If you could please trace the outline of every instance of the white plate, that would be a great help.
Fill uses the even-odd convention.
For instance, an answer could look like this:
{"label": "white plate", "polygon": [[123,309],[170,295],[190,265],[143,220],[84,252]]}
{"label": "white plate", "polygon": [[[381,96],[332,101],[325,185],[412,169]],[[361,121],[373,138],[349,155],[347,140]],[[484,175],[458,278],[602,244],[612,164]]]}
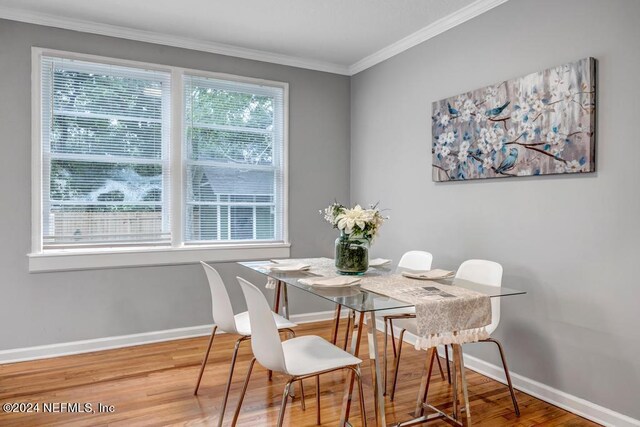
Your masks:
{"label": "white plate", "polygon": [[378,267],[386,265],[390,263],[392,261],[388,259],[378,258],[377,258],[375,259],[369,260],[369,266],[372,267]]}
{"label": "white plate", "polygon": [[315,287],[320,288],[342,288],[359,285],[361,281],[358,277],[339,276],[337,277],[327,278],[321,277],[300,279],[299,282],[306,285]]}
{"label": "white plate", "polygon": [[422,280],[433,280],[444,279],[448,278],[453,277],[454,273],[455,272],[443,270],[432,270],[428,271],[403,271],[401,274],[406,277]]}
{"label": "white plate", "polygon": [[275,272],[292,272],[305,271],[310,269],[310,265],[301,263],[293,263],[291,264],[277,264],[273,266],[268,267],[270,271]]}

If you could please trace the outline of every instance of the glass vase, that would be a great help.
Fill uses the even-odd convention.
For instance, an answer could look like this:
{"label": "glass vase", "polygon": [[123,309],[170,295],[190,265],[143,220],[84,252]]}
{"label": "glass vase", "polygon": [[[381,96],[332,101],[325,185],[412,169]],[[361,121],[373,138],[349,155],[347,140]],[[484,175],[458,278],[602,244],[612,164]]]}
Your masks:
{"label": "glass vase", "polygon": [[336,268],[340,274],[349,275],[362,275],[367,271],[369,264],[368,254],[369,244],[369,240],[359,237],[355,237],[342,232],[335,242],[335,264]]}

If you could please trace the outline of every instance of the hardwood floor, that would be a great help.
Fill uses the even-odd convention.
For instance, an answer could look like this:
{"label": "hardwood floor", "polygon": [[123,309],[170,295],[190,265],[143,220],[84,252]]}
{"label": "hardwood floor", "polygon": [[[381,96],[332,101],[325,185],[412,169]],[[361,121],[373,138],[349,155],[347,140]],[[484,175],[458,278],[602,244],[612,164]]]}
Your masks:
{"label": "hardwood floor", "polygon": [[[11,402],[40,403],[39,413],[0,413],[0,426],[64,425],[69,426],[216,425],[235,337],[226,334],[216,337],[198,396],[193,396],[193,389],[208,337],[195,338],[37,361],[0,365],[0,404]],[[595,426],[595,424],[523,393],[517,392],[522,416],[515,417],[507,387],[467,369],[471,407],[474,425],[485,426]],[[256,365],[237,425],[253,427],[275,425],[285,378],[276,374],[269,382],[265,369]],[[425,352],[416,350],[405,344],[395,403],[388,404],[387,419],[390,423],[410,418],[415,402]],[[329,374],[322,378],[321,389],[322,425],[335,426],[338,422],[346,372]],[[305,382],[306,411],[301,410],[299,398],[287,406],[286,425],[293,426],[315,425],[315,387],[312,379]],[[225,419],[225,425],[230,425],[244,377],[251,357],[250,342],[242,344]],[[90,402],[97,412],[98,403],[115,406],[112,413],[43,413],[43,404],[52,402]],[[430,391],[430,399],[437,405],[446,405],[451,396],[450,389],[435,370]],[[329,338],[332,322],[318,322],[297,327],[298,335],[316,334]],[[363,369],[368,419],[373,426],[373,397],[368,364],[366,360]],[[356,425],[362,424],[357,404],[352,411],[351,421]],[[437,421],[427,425],[437,426],[449,424]],[[365,339],[361,353],[367,355]]]}

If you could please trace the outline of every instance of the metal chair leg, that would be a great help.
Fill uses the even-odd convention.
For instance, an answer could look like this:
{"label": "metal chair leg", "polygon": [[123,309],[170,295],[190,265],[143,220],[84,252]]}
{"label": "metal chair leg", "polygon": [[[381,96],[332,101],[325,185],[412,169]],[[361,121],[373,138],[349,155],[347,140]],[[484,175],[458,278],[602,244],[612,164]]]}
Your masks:
{"label": "metal chair leg", "polygon": [[253,368],[256,361],[255,356],[251,361],[249,367],[243,386],[234,416],[231,425],[233,427],[237,424],[237,422],[241,408],[247,389],[250,379]]}
{"label": "metal chair leg", "polygon": [[289,393],[291,385],[293,381],[293,378],[286,383],[283,394],[281,404],[277,425],[278,427],[282,427],[287,403]]}
{"label": "metal chair leg", "polygon": [[398,377],[399,372],[399,368],[401,357],[404,333],[405,333],[406,329],[402,329],[400,333],[398,345],[398,351],[395,363],[394,376],[391,393],[390,399],[393,403],[394,400]]}
{"label": "metal chair leg", "polygon": [[204,357],[201,366],[194,391],[194,395],[197,395],[199,387],[205,368],[214,339],[217,328],[217,326],[214,326],[212,331]]}
{"label": "metal chair leg", "polygon": [[[304,396],[304,392],[302,380],[300,380],[301,402],[301,406],[304,411],[306,409],[306,405]],[[295,331],[289,328],[283,328],[279,330],[279,331],[288,333],[290,338],[294,338],[297,336],[296,335]],[[295,389],[295,385],[292,385],[289,394],[293,402],[294,398],[295,400],[296,394]]]}
{"label": "metal chair leg", "polygon": [[425,402],[426,397],[428,394],[428,392],[430,381],[433,365],[433,352],[436,350],[432,347],[427,349],[424,364],[422,370],[421,381],[419,391],[417,397],[414,414],[415,418],[424,416]]}
{"label": "metal chair leg", "polygon": [[319,375],[315,377],[316,383],[316,399],[317,425],[321,425],[321,416],[320,395],[320,377]]}
{"label": "metal chair leg", "polygon": [[447,371],[447,375],[448,383],[451,384],[451,375],[449,358],[448,345],[444,344],[445,353],[446,367]]}
{"label": "metal chair leg", "polygon": [[[306,409],[306,405],[304,392],[303,381],[299,379],[300,389],[301,408],[304,412]],[[292,401],[294,397],[295,396],[292,396]]]}
{"label": "metal chair leg", "polygon": [[366,414],[364,397],[362,381],[360,372],[359,368],[356,367],[352,369],[355,375],[358,384],[358,388],[360,408],[362,421],[362,426],[367,427],[367,419]]}
{"label": "metal chair leg", "polygon": [[506,359],[503,348],[500,342],[492,338],[489,338],[483,341],[492,342],[497,345],[499,350],[506,378],[510,392],[516,416],[520,417],[520,412],[519,408],[515,394],[507,364]]}
{"label": "metal chair leg", "polygon": [[[427,375],[425,387],[424,392],[422,398],[423,405],[427,403],[428,393],[430,387],[430,383],[433,370],[434,358],[437,357],[437,352],[436,348],[430,348],[426,356],[430,359],[428,363],[429,367],[426,375]],[[421,415],[425,414],[424,413],[424,405],[421,410]]]}
{"label": "metal chair leg", "polygon": [[443,370],[440,359],[440,358],[436,353],[436,359],[438,366],[440,374],[442,381],[446,380],[445,379],[444,373]]}
{"label": "metal chair leg", "polygon": [[235,365],[240,344],[245,340],[249,338],[244,336],[236,341],[232,358],[231,363],[228,379],[226,386],[222,404],[219,417],[218,427],[222,427],[224,416],[225,411],[228,400],[229,395],[233,377]]}
{"label": "metal chair leg", "polygon": [[349,311],[347,317],[347,322],[343,346],[343,350],[345,350],[345,352],[348,345],[349,337],[351,329],[352,324],[351,311]]}
{"label": "metal chair leg", "polygon": [[393,325],[393,319],[388,319],[389,323],[390,331],[391,334],[392,346],[394,357],[395,359],[397,356],[397,352],[395,339],[395,335]]}
{"label": "metal chair leg", "polygon": [[332,344],[336,345],[339,331],[339,326],[341,310],[342,306],[338,303],[336,306],[334,317],[334,323],[332,331],[332,337],[331,342]]}

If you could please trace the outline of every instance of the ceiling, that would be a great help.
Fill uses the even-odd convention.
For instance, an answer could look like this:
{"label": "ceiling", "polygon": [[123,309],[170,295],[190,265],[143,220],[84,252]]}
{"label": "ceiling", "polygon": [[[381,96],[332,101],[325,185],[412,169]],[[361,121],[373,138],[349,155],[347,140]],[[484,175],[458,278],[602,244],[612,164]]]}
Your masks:
{"label": "ceiling", "polygon": [[0,0],[0,17],[77,30],[173,45],[345,74],[352,74],[374,64],[506,1],[502,0],[179,0],[102,0],[98,1],[76,0]]}

